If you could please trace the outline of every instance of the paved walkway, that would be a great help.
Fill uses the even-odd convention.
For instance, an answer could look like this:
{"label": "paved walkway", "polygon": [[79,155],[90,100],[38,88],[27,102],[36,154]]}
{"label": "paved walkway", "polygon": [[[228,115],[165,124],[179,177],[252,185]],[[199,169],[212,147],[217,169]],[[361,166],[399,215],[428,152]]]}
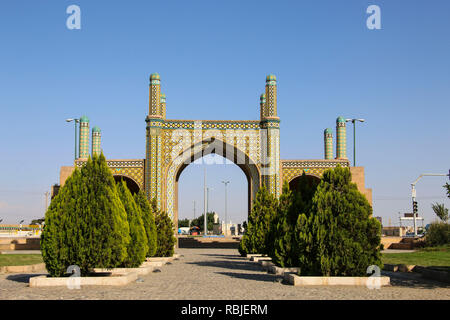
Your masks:
{"label": "paved walkway", "polygon": [[382,288],[378,290],[371,290],[364,287],[295,287],[281,283],[280,277],[263,272],[259,266],[240,257],[236,249],[179,249],[178,252],[184,256],[160,268],[161,272],[156,272],[142,277],[140,281],[121,287],[103,287],[97,286],[83,287],[79,290],[71,290],[64,287],[42,288],[28,288],[28,280],[31,275],[9,274],[0,275],[0,299],[188,299],[192,300],[205,299],[307,299],[450,299],[450,285],[424,280],[417,274],[405,275],[390,273],[392,286]]}

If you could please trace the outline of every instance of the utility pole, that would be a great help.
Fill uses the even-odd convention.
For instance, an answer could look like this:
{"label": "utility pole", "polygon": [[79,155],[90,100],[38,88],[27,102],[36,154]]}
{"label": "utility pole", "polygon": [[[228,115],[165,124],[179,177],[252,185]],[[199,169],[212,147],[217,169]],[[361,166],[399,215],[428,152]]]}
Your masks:
{"label": "utility pole", "polygon": [[196,215],[196,202],[197,201],[193,200],[193,207],[194,219],[195,221]]}
{"label": "utility pole", "polygon": [[208,204],[207,203],[207,195],[206,178],[206,167],[205,165],[204,172],[204,236],[207,236],[207,212],[206,212]]}
{"label": "utility pole", "polygon": [[47,190],[45,193],[45,211],[47,211],[48,205],[48,197],[49,193]]}
{"label": "utility pole", "polygon": [[353,124],[353,152],[354,168],[356,165],[356,145],[355,147],[356,141],[356,121],[362,122],[366,122],[365,121],[364,119],[346,119],[346,122],[352,122]]}
{"label": "utility pole", "polygon": [[226,236],[228,231],[227,224],[227,184],[231,181],[222,181],[223,184],[224,182],[225,188],[225,236]]}
{"label": "utility pole", "polygon": [[412,190],[411,190],[413,210],[413,214],[414,232],[414,236],[417,236],[417,231],[416,216],[418,211],[417,206],[416,195],[416,191],[415,186],[420,179],[424,176],[449,176],[449,180],[450,178],[450,169],[448,174],[440,174],[426,173],[422,174],[412,183],[411,184]]}

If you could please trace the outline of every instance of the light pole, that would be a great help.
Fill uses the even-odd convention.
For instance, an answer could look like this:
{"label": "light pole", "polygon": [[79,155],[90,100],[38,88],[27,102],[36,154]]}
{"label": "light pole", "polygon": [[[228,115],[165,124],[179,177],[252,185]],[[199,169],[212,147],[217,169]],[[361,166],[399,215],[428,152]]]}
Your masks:
{"label": "light pole", "polygon": [[225,235],[227,235],[227,230],[228,232],[227,225],[227,184],[231,181],[222,181],[223,184],[224,182],[225,188]]}
{"label": "light pole", "polygon": [[206,167],[205,165],[204,172],[204,235],[206,238],[207,234],[207,204],[207,195],[206,178]]}
{"label": "light pole", "polygon": [[214,189],[210,187],[207,187],[207,214],[209,211],[209,191]]}
{"label": "light pole", "polygon": [[70,122],[74,121],[75,127],[75,161],[77,158],[77,123],[79,123],[79,119],[74,118],[73,118],[66,119],[66,122]]}
{"label": "light pole", "polygon": [[356,121],[362,122],[366,122],[365,121],[364,119],[345,119],[346,122],[352,122],[353,124],[353,147],[354,165],[355,168],[356,164],[356,151],[355,153],[356,147],[355,143],[356,137],[355,139],[356,132],[355,127],[356,129]]}
{"label": "light pole", "polygon": [[414,232],[414,236],[417,236],[417,226],[416,222],[417,208],[416,193],[416,189],[415,187],[418,181],[424,176],[448,176],[450,180],[450,171],[449,169],[449,174],[442,174],[426,173],[422,174],[412,183],[411,184],[412,189],[411,191],[413,207],[413,218]]}

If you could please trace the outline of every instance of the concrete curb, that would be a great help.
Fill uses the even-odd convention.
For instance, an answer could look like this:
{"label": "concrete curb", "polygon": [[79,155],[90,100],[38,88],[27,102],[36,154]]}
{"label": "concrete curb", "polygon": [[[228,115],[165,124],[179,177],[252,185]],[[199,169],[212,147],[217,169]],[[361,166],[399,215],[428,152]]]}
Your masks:
{"label": "concrete curb", "polygon": [[61,286],[65,286],[69,288],[76,286],[86,286],[90,285],[105,286],[121,286],[137,280],[139,274],[135,272],[128,272],[130,273],[118,274],[119,273],[113,275],[115,276],[99,277],[48,277],[45,275],[41,276],[33,277],[29,279],[29,287],[44,287]]}
{"label": "concrete curb", "polygon": [[48,277],[45,275],[29,278],[29,286],[33,287],[67,286],[69,288],[74,286],[75,284],[81,286],[95,285],[104,286],[118,286],[125,285],[131,282],[136,281],[139,275],[146,275],[152,272],[156,267],[160,267],[166,264],[166,263],[175,259],[179,259],[180,255],[172,257],[162,257],[148,258],[139,268],[114,268],[110,269],[100,268],[94,268],[94,273],[104,273],[109,275],[102,277],[97,276],[87,277]]}
{"label": "concrete curb", "polygon": [[[285,273],[284,276],[285,281],[295,286],[373,286],[377,285],[384,286],[390,285],[390,278],[385,276],[377,277],[330,277],[300,276],[290,273]],[[380,281],[377,283],[376,281]]]}
{"label": "concrete curb", "polygon": [[272,258],[265,256],[254,256],[250,258],[250,261],[254,262],[265,261],[271,261],[272,259]]}
{"label": "concrete curb", "polygon": [[276,266],[275,265],[273,262],[265,260],[262,260],[258,262],[261,266],[263,270],[268,271],[272,266]]}
{"label": "concrete curb", "polygon": [[260,254],[245,254],[247,255],[243,258],[247,258],[245,259],[250,260],[254,257],[262,257],[266,255]]}
{"label": "concrete curb", "polygon": [[299,270],[300,270],[298,267],[284,268],[279,267],[275,265],[269,268],[268,272],[272,274],[285,276],[283,275],[288,274],[298,274]]}
{"label": "concrete curb", "polygon": [[40,271],[44,271],[46,270],[45,263],[41,263],[37,264],[20,266],[8,266],[0,267],[0,274],[5,273],[31,273]]}
{"label": "concrete curb", "polygon": [[142,267],[134,268],[119,268],[107,269],[95,268],[94,271],[96,273],[110,273],[113,275],[117,275],[124,274],[128,272],[134,272],[138,274],[139,275],[146,275],[152,272],[155,268],[156,267],[150,266],[140,266]]}

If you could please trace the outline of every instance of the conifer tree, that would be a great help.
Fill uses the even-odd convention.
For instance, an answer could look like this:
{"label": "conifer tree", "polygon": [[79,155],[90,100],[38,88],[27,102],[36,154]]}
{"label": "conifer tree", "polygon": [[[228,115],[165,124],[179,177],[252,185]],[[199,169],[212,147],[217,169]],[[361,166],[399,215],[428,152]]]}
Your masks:
{"label": "conifer tree", "polygon": [[127,248],[127,256],[123,263],[123,267],[135,268],[140,266],[145,260],[146,254],[148,251],[148,242],[140,208],[136,203],[131,193],[127,187],[126,182],[122,180],[123,181],[118,182],[118,193],[127,214],[127,218],[129,226],[130,236],[131,240]]}
{"label": "conifer tree", "polygon": [[256,253],[268,253],[267,243],[271,225],[276,213],[278,202],[275,196],[270,193],[265,186],[262,186],[256,194],[252,209],[249,215],[248,220],[247,230],[242,239],[239,245],[239,251],[241,255]]}
{"label": "conifer tree", "polygon": [[129,228],[125,209],[118,195],[114,179],[106,163],[105,157],[101,154],[88,159],[87,164],[80,169],[76,169],[52,201],[46,213],[45,219],[46,223],[41,238],[41,249],[44,262],[50,275],[54,277],[63,276],[70,265],[76,265],[80,267],[81,275],[85,276],[94,268],[111,268],[118,267],[123,261],[127,255],[127,247],[130,241]]}
{"label": "conifer tree", "polygon": [[169,257],[173,256],[176,239],[174,235],[174,226],[170,218],[166,212],[160,210],[157,206],[156,200],[152,199],[151,203],[152,211],[155,212],[155,221],[157,233],[157,248],[155,256],[160,257]]}
{"label": "conifer tree", "polygon": [[352,182],[349,168],[338,167],[324,172],[323,178],[316,191],[312,201],[312,207],[310,212],[300,214],[297,221],[296,230],[300,271],[302,275],[347,276],[364,276],[368,267],[373,264],[382,267],[380,248],[381,232],[381,225],[372,215],[372,209],[365,196],[358,191],[356,185]]}
{"label": "conifer tree", "polygon": [[146,256],[148,257],[152,257],[155,255],[157,248],[157,234],[155,220],[155,215],[145,194],[143,191],[139,191],[138,193],[134,195],[135,200],[136,204],[141,208],[142,218],[146,232],[148,243],[148,250]]}
{"label": "conifer tree", "polygon": [[274,263],[282,267],[293,267],[298,265],[298,251],[296,239],[295,228],[296,223],[300,214],[310,211],[313,197],[319,183],[319,179],[315,179],[303,173],[298,179],[296,190],[290,190],[287,182],[284,183],[282,193],[279,199],[279,204],[276,217],[273,220],[268,244],[269,254],[272,258]]}

